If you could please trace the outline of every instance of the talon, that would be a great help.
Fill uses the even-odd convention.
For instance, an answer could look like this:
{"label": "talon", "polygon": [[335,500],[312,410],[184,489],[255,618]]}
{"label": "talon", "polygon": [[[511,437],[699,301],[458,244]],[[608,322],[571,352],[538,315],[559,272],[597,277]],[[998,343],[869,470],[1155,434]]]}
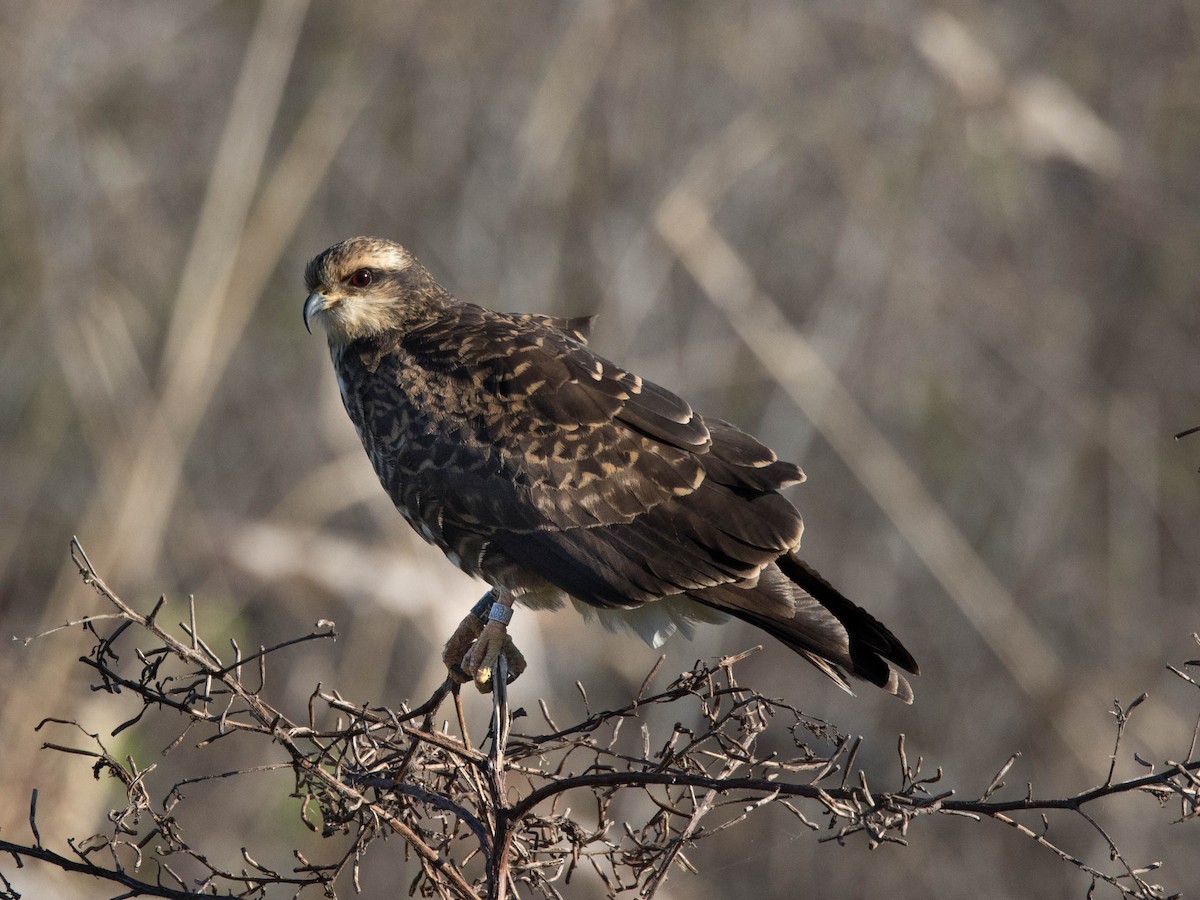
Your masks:
{"label": "talon", "polygon": [[493,606],[501,606],[495,599],[496,595],[494,591],[484,596],[468,616],[464,618],[445,646],[442,656],[450,677],[458,685],[473,680],[481,693],[490,693],[493,688],[493,675],[499,659],[503,656],[507,664],[507,683],[511,684],[527,667],[526,661],[507,633],[506,623],[511,614],[511,609],[499,609],[499,615],[489,612]]}
{"label": "talon", "polygon": [[527,661],[511,639],[506,635],[505,645],[502,652],[507,662],[508,674],[507,683],[512,684],[527,667]]}
{"label": "talon", "polygon": [[462,660],[462,667],[465,672],[473,676],[478,685],[487,684],[491,678],[491,674],[508,638],[505,626],[493,620],[486,624],[470,649]]}
{"label": "talon", "polygon": [[[482,693],[487,694],[492,692],[494,688],[494,671],[501,657],[507,662],[507,675],[506,684],[511,685],[527,667],[527,662],[510,637],[506,633],[503,645],[492,665],[478,669],[474,678],[476,688]],[[466,676],[463,682],[472,680],[470,676]]]}
{"label": "talon", "polygon": [[466,674],[472,675],[477,688],[481,693],[490,693],[493,687],[494,673],[501,655],[506,660],[508,672],[507,683],[511,684],[527,667],[525,658],[516,647],[503,624],[490,620],[462,662],[462,669]]}

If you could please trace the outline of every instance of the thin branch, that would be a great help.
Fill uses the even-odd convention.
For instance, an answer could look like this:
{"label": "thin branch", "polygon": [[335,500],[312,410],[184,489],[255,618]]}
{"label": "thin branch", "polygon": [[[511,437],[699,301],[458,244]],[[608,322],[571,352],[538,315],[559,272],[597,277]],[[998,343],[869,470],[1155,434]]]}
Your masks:
{"label": "thin branch", "polygon": [[[503,670],[494,685],[491,745],[484,751],[431,723],[453,686],[449,678],[416,708],[369,708],[316,686],[297,720],[268,703],[267,656],[327,632],[282,641],[244,657],[234,642],[232,662],[222,662],[199,633],[194,600],[179,638],[160,625],[164,597],[145,616],[124,603],[99,577],[79,542],[72,542],[72,557],[83,579],[116,609],[116,628],[101,635],[90,620],[84,627],[95,645],[81,660],[99,679],[94,689],[126,697],[138,707],[114,731],[144,728],[153,709],[188,722],[164,752],[171,753],[191,733],[201,751],[217,747],[232,733],[279,748],[280,761],[182,778],[155,799],[146,776],[156,767],[111,755],[100,738],[71,720],[46,717],[37,727],[67,726],[91,746],[45,741],[45,748],[87,758],[97,774],[108,773],[125,786],[127,806],[110,814],[111,834],[68,842],[78,857],[62,868],[122,884],[128,896],[263,898],[272,885],[298,894],[313,887],[334,898],[343,881],[358,890],[358,868],[376,837],[395,834],[416,866],[411,892],[449,898],[562,898],[558,888],[582,868],[596,876],[610,896],[632,892],[650,899],[674,871],[695,872],[693,847],[742,824],[759,811],[779,803],[809,828],[817,828],[800,807],[811,806],[828,816],[828,841],[845,842],[860,834],[869,846],[908,843],[911,823],[931,815],[995,820],[1032,839],[1091,880],[1138,900],[1161,900],[1167,893],[1143,877],[1160,865],[1133,866],[1089,804],[1119,795],[1146,791],[1162,803],[1178,797],[1182,821],[1200,817],[1200,768],[1195,731],[1182,762],[1167,761],[1134,779],[1115,780],[1124,733],[1144,697],[1114,707],[1115,733],[1105,782],[1069,796],[996,799],[1020,756],[1010,753],[977,800],[961,800],[898,738],[899,782],[893,789],[856,766],[863,740],[737,683],[734,672],[747,653],[696,665],[654,689],[662,663],[657,661],[629,703],[597,710],[580,683],[581,719],[559,726],[541,702],[549,733],[525,734],[513,730],[524,711],[510,709]],[[183,830],[180,805],[189,802],[185,788],[200,781],[256,776],[283,768],[294,772],[301,821],[317,836],[349,835],[349,843],[328,865],[309,862],[296,850],[297,867],[289,874],[264,865],[248,846],[224,866]],[[1063,815],[1079,815],[1107,842],[1113,864],[1106,872],[1055,841],[1049,827]],[[30,802],[31,846],[0,842],[0,849],[57,865],[66,858],[45,848],[37,827],[37,792]],[[118,850],[159,866],[159,884],[136,880],[117,856]],[[202,878],[185,882],[172,855],[200,868]],[[655,706],[670,712],[668,732],[652,727]],[[573,813],[577,796],[590,797],[591,809]],[[1040,829],[1020,821],[1025,815],[1041,815]],[[110,853],[111,865],[103,866],[89,854]],[[759,748],[760,737],[772,732],[769,752]],[[632,792],[642,803],[614,803]]]}

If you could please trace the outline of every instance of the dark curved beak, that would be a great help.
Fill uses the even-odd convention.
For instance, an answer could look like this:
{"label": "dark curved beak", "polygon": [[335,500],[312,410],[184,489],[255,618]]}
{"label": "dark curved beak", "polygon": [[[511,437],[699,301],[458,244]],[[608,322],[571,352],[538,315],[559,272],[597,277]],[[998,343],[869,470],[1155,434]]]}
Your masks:
{"label": "dark curved beak", "polygon": [[303,318],[306,329],[311,335],[311,327],[310,322],[313,315],[325,309],[328,305],[328,299],[323,295],[313,290],[307,297],[303,307]]}

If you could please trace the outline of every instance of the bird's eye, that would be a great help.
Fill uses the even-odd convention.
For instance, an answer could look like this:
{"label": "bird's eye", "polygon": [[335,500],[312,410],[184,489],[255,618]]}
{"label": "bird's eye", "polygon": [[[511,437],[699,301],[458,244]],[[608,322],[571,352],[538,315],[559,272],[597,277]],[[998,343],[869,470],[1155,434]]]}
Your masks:
{"label": "bird's eye", "polygon": [[368,286],[373,282],[374,278],[372,271],[367,268],[363,268],[354,272],[349,278],[349,282],[353,287],[360,288],[364,288]]}

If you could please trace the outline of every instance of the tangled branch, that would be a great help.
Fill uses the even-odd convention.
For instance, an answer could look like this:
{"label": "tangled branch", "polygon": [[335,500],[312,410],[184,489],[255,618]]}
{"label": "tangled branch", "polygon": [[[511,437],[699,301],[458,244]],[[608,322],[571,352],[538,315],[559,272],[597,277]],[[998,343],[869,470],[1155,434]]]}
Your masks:
{"label": "tangled branch", "polygon": [[[297,896],[314,890],[329,898],[359,883],[360,865],[376,839],[397,836],[417,868],[409,893],[449,898],[562,897],[562,889],[583,870],[600,879],[609,894],[652,897],[673,869],[698,870],[690,855],[698,843],[736,826],[769,804],[786,810],[807,828],[840,843],[862,834],[869,845],[904,844],[913,821],[933,814],[996,820],[1034,841],[1089,877],[1128,898],[1164,898],[1166,890],[1146,879],[1160,864],[1133,866],[1089,808],[1104,797],[1139,792],[1179,805],[1179,820],[1195,820],[1200,803],[1196,733],[1182,761],[1153,765],[1135,756],[1148,773],[1125,781],[1114,780],[1123,734],[1145,695],[1113,710],[1116,732],[1106,781],[1066,798],[997,798],[1018,756],[1010,756],[977,799],[958,799],[919,758],[910,761],[903,736],[898,740],[899,782],[892,790],[875,790],[855,762],[861,742],[789,705],[738,684],[734,669],[751,651],[697,666],[658,688],[660,659],[629,704],[594,712],[580,683],[583,718],[561,727],[543,700],[534,714],[511,708],[499,677],[490,732],[479,749],[470,741],[460,708],[460,736],[433,726],[434,716],[456,690],[449,680],[417,708],[367,708],[317,686],[300,721],[266,701],[267,659],[291,645],[335,636],[326,622],[309,634],[243,655],[234,642],[232,659],[222,659],[198,633],[194,601],[176,634],[162,626],[163,598],[142,615],[106,586],[76,541],[71,555],[85,581],[116,611],[83,621],[95,644],[81,661],[96,674],[95,689],[136,698],[138,707],[111,734],[138,726],[149,709],[164,710],[183,719],[183,729],[165,751],[170,753],[190,737],[205,749],[233,734],[248,735],[275,748],[278,762],[182,780],[157,798],[146,785],[151,767],[113,755],[100,737],[67,720],[48,718],[38,728],[67,728],[78,743],[46,742],[43,748],[83,756],[124,786],[126,806],[111,813],[109,831],[67,843],[70,856],[48,848],[38,832],[36,790],[30,808],[31,843],[0,842],[20,866],[26,857],[121,885],[125,897],[266,897],[285,890]],[[260,862],[245,848],[236,864],[218,862],[179,822],[185,787],[204,780],[239,778],[283,769],[292,771],[302,822],[321,837],[345,836],[329,861],[311,861],[295,850],[296,864],[285,872]],[[1097,868],[1051,838],[1051,817],[1065,814],[1082,818],[1107,843],[1112,869]],[[21,897],[8,876],[0,871],[0,900]],[[1194,659],[1171,671],[1196,687]],[[1038,815],[1040,828],[1022,820]]]}

